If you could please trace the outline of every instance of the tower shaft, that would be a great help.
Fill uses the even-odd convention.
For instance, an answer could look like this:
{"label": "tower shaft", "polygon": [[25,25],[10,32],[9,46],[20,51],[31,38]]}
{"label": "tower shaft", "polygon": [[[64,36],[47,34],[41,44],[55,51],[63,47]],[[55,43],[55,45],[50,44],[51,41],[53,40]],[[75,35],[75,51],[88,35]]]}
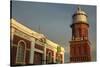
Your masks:
{"label": "tower shaft", "polygon": [[77,13],[74,13],[72,17],[73,21],[72,26],[71,24],[72,32],[72,40],[70,42],[70,62],[84,62],[91,61],[90,48],[90,43],[88,37],[88,31],[89,25],[87,19],[87,15],[83,10],[82,12],[81,8],[78,8],[76,12]]}

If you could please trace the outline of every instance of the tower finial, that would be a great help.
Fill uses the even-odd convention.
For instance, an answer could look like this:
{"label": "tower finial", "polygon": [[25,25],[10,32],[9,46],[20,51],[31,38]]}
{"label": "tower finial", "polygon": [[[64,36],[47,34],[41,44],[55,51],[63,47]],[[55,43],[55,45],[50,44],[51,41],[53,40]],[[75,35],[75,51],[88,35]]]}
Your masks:
{"label": "tower finial", "polygon": [[80,11],[81,11],[81,7],[79,5],[77,10]]}

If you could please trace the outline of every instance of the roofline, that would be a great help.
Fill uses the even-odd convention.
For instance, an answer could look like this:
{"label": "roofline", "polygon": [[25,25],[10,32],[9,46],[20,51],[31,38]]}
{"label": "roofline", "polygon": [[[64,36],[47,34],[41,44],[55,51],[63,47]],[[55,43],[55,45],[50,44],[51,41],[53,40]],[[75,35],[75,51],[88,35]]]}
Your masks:
{"label": "roofline", "polygon": [[[11,26],[16,28],[16,26],[18,30],[18,27],[20,31],[22,28],[24,33],[25,31],[28,35],[33,36],[33,37],[38,39],[39,38],[35,35],[41,35],[41,34],[34,31],[23,25],[15,20],[16,19],[11,18],[11,22],[10,20],[11,24]],[[47,42],[52,44],[54,45],[50,45],[55,47],[60,46],[59,44],[55,43],[50,40],[46,38]],[[61,50],[64,51],[64,48],[62,47],[61,46]],[[21,29],[20,30],[20,28],[21,28]]]}

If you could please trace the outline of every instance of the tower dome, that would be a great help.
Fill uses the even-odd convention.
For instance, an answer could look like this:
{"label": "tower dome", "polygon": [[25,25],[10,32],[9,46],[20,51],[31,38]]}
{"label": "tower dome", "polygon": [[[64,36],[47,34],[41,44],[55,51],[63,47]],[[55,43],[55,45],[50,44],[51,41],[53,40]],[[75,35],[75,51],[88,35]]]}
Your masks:
{"label": "tower dome", "polygon": [[87,19],[87,14],[79,7],[78,7],[76,12],[74,13],[72,17],[73,19],[73,23],[87,23],[88,22]]}

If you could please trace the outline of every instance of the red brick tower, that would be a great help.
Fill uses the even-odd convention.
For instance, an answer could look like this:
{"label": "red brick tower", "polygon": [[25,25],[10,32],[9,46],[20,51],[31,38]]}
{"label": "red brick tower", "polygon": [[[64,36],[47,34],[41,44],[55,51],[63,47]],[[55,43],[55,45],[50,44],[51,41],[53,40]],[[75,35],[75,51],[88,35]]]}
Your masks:
{"label": "red brick tower", "polygon": [[87,19],[87,15],[84,11],[83,12],[79,6],[77,10],[73,15],[72,17],[73,21],[73,22],[71,26],[72,30],[72,40],[70,42],[70,62],[86,62],[91,61],[90,45],[90,43],[88,39],[88,31],[89,25]]}

